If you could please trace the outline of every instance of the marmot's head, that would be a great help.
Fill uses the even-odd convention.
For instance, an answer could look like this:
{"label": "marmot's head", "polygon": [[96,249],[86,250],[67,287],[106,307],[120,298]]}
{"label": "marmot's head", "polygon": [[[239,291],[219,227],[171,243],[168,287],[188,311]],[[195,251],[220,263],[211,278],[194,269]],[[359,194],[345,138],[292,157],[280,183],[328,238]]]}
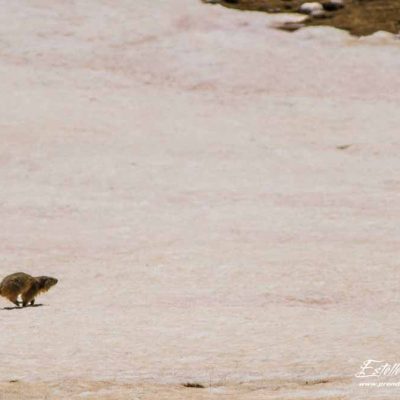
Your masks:
{"label": "marmot's head", "polygon": [[39,284],[39,289],[41,292],[45,292],[49,290],[52,286],[56,285],[58,281],[56,278],[45,276],[44,276],[35,277]]}

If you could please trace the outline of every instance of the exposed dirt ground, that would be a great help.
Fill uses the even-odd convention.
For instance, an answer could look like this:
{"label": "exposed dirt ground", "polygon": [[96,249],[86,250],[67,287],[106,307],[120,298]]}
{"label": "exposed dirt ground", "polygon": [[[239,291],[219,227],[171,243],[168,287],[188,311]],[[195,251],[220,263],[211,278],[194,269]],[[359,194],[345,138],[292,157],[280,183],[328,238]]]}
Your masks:
{"label": "exposed dirt ground", "polygon": [[[336,11],[327,12],[325,18],[311,18],[304,22],[306,26],[321,25],[333,26],[337,28],[344,29],[355,35],[368,35],[380,30],[398,34],[400,31],[400,2],[396,0],[345,0],[345,7]],[[286,12],[298,12],[300,5],[307,1],[304,0],[221,0],[219,3],[224,6],[243,10],[263,11],[271,13]]]}

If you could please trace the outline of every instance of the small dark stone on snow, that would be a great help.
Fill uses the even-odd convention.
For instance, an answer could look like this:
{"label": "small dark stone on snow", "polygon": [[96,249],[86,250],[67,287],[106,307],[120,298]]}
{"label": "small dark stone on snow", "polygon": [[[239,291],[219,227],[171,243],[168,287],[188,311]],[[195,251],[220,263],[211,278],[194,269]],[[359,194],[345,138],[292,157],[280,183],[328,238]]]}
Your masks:
{"label": "small dark stone on snow", "polygon": [[197,383],[187,382],[188,383],[184,383],[183,386],[189,388],[205,388],[205,386],[201,384]]}
{"label": "small dark stone on snow", "polygon": [[339,145],[335,147],[339,150],[345,150],[349,148],[350,146],[351,148],[351,144],[348,144],[344,145]]}

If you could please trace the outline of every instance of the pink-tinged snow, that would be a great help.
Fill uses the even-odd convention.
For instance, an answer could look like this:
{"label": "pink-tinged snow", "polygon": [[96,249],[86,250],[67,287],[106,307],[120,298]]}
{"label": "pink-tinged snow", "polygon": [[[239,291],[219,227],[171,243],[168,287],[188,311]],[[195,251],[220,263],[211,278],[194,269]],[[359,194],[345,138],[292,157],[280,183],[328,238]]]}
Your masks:
{"label": "pink-tinged snow", "polygon": [[[37,301],[44,306],[10,311],[7,299],[0,298],[0,392],[8,399],[207,399],[216,397],[238,399],[335,399],[398,398],[398,388],[361,388],[355,375],[367,358],[396,364],[399,341],[400,155],[400,68],[399,43],[384,35],[359,40],[331,28],[310,28],[291,34],[273,29],[278,17],[207,6],[196,0],[118,1],[0,0],[0,277],[16,271],[56,276],[60,283]],[[206,389],[191,389],[178,386],[186,382],[201,382]]]}

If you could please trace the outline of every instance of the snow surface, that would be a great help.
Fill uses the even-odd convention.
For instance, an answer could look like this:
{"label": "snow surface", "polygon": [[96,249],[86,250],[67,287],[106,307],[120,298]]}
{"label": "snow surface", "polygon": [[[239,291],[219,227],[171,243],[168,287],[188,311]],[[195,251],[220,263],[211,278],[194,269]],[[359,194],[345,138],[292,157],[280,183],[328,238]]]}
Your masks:
{"label": "snow surface", "polygon": [[[0,309],[0,389],[9,399],[30,398],[101,398],[207,398],[211,395],[232,398],[341,398],[347,394],[365,399],[369,389],[360,388],[355,375],[366,358],[400,363],[397,357],[399,316],[400,180],[399,45],[390,34],[358,39],[331,28],[308,28],[292,34],[271,28],[281,16],[236,11],[187,0],[127,1],[1,0],[0,27],[0,257],[0,277],[17,271],[58,277],[58,285],[37,300],[44,306],[17,310]],[[202,382],[209,389],[187,389],[176,386],[185,382]],[[147,388],[136,396],[124,385]],[[1,307],[13,306],[1,297]],[[396,388],[387,391],[396,397]]]}

